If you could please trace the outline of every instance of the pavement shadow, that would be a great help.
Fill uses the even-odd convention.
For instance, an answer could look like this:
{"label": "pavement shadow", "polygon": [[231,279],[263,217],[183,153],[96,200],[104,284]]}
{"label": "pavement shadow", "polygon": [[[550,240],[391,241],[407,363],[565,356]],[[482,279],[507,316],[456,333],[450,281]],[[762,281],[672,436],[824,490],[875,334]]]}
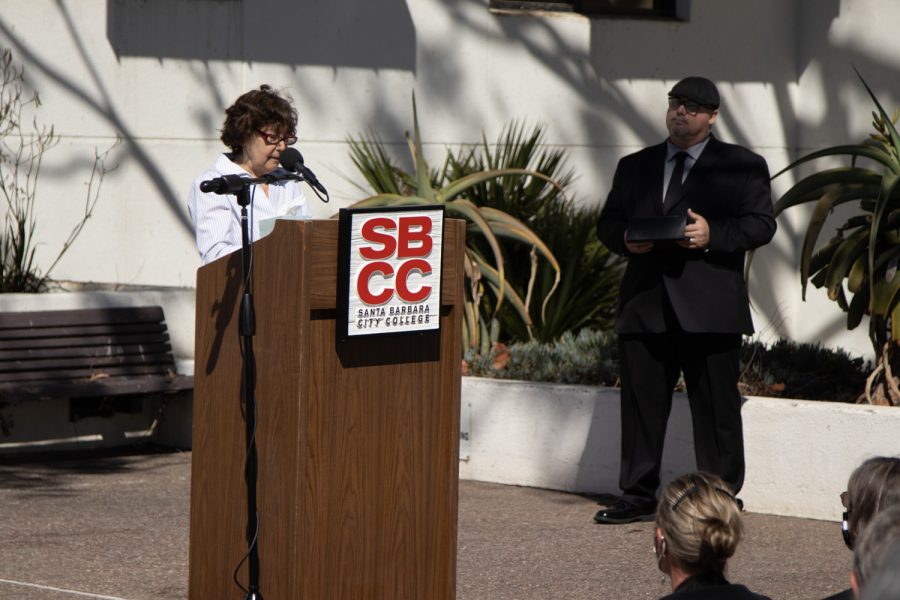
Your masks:
{"label": "pavement shadow", "polygon": [[139,460],[150,455],[177,454],[181,451],[154,445],[149,444],[136,447],[109,449],[97,449],[60,453],[33,453],[0,457],[0,490],[13,490],[22,492],[65,495],[74,493],[69,486],[71,479],[77,476],[90,475],[98,476],[120,474],[130,472],[145,472],[163,468],[164,464]]}

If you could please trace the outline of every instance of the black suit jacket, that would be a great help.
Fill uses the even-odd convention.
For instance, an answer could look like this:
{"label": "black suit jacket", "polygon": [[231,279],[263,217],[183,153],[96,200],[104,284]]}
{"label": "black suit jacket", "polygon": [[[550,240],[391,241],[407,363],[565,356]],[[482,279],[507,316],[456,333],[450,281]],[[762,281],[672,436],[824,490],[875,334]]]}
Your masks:
{"label": "black suit jacket", "polygon": [[[745,253],[770,241],[776,231],[767,164],[763,158],[740,146],[721,142],[712,136],[685,180],[681,197],[665,207],[662,203],[666,143],[659,144],[622,158],[618,164],[611,190],[598,222],[598,237],[611,251],[628,256],[628,264],[622,281],[615,329],[617,333],[660,333],[666,330],[664,316],[664,295],[666,293],[684,331],[703,333],[753,333],[747,289],[743,276]],[[686,214],[688,207],[708,220],[710,232],[708,249],[688,250],[677,246],[659,247],[648,253],[629,255],[624,243],[624,235],[630,219],[668,214]]]}

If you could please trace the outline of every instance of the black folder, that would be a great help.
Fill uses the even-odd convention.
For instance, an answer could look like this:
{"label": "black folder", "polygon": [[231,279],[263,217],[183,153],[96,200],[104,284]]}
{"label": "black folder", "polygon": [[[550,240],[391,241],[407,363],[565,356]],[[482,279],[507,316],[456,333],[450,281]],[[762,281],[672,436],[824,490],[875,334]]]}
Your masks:
{"label": "black folder", "polygon": [[674,241],[683,240],[686,223],[686,215],[677,215],[641,218],[629,220],[627,227],[627,241],[632,242],[655,241]]}

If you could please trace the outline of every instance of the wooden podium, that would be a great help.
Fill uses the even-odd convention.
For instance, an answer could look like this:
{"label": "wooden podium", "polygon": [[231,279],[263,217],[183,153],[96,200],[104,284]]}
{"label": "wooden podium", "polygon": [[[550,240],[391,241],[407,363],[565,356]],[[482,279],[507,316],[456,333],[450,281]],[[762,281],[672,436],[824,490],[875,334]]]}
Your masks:
{"label": "wooden podium", "polygon": [[[447,219],[444,230],[440,332],[335,342],[338,221],[279,221],[271,234],[254,244],[252,293],[256,310],[257,420],[260,591],[266,600],[439,600],[455,598],[462,297],[465,226],[463,221]],[[246,587],[247,499],[244,471],[246,444],[241,396],[242,360],[236,318],[242,292],[240,251],[198,270],[189,565],[189,599],[196,600],[243,598],[233,574]]]}

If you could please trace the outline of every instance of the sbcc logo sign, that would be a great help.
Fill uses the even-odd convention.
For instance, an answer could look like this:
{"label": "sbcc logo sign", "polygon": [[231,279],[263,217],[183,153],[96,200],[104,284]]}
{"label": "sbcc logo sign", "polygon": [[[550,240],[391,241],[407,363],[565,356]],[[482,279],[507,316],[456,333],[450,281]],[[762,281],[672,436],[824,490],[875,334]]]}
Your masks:
{"label": "sbcc logo sign", "polygon": [[[416,303],[427,299],[432,290],[431,286],[422,284],[415,290],[410,287],[410,277],[414,274],[424,277],[432,273],[432,266],[426,259],[432,253],[433,243],[431,235],[433,226],[432,219],[424,214],[398,217],[376,217],[366,220],[361,227],[362,244],[359,249],[360,256],[369,262],[362,267],[356,281],[358,297],[369,306],[383,305],[391,299],[395,291],[390,280],[395,274],[395,269],[389,260],[396,258],[399,264],[396,270],[395,286],[398,298],[407,303]],[[377,274],[381,277],[383,285],[380,293],[373,293],[372,280]]]}
{"label": "sbcc logo sign", "polygon": [[349,235],[349,250],[345,255],[349,263],[347,271],[347,336],[432,330],[439,328],[440,291],[443,224],[443,207],[415,208],[341,211],[342,235]]}

